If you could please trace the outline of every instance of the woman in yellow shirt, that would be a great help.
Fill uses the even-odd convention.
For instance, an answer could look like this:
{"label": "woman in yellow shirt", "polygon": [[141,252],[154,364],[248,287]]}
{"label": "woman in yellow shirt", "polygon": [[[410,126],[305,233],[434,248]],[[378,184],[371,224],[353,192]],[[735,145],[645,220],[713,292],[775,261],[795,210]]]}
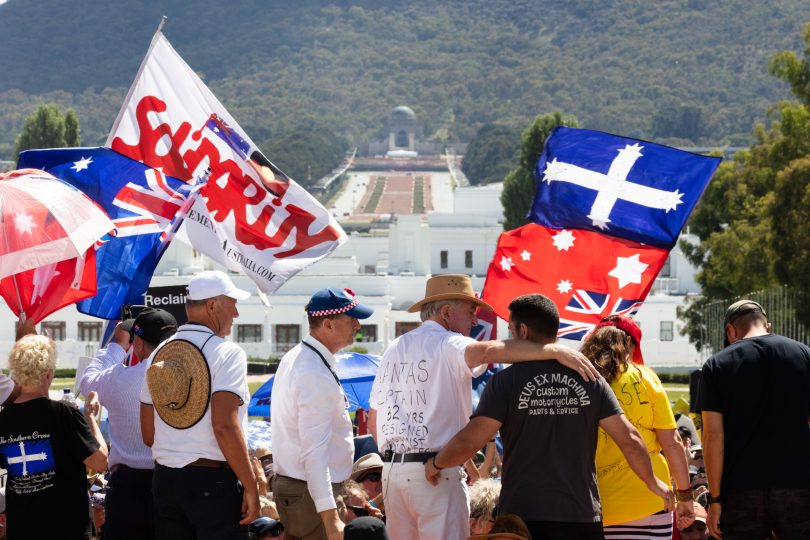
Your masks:
{"label": "woman in yellow shirt", "polygon": [[[676,429],[676,424],[668,398],[657,375],[642,363],[639,345],[641,337],[641,330],[629,317],[611,316],[603,319],[583,344],[582,351],[610,384],[628,420],[637,428],[647,447],[656,477],[671,485],[671,472],[677,487],[677,526],[684,529],[695,519],[685,452]],[[651,492],[633,472],[616,443],[600,428],[596,454],[597,481],[602,505],[605,540],[631,538],[635,540],[672,538],[672,515],[665,510],[663,500]]]}

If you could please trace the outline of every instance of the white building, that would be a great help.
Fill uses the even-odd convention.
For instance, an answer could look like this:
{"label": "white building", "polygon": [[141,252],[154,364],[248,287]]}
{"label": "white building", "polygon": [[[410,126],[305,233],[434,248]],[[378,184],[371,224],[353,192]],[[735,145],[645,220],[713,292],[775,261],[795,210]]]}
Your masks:
{"label": "white building", "polygon": [[[365,234],[351,233],[348,241],[329,257],[304,270],[270,297],[268,307],[255,296],[239,304],[240,317],[235,321],[232,337],[252,356],[264,358],[281,355],[305,335],[307,328],[304,306],[314,291],[326,286],[352,288],[363,303],[375,309],[373,316],[362,322],[362,345],[373,353],[381,353],[387,344],[397,336],[419,324],[418,314],[406,313],[406,308],[423,297],[426,276],[444,273],[471,274],[474,287],[480,291],[502,227],[503,218],[500,201],[501,185],[452,189],[448,174],[431,174],[438,179],[432,192],[434,212],[427,216],[403,215],[393,217],[389,229]],[[688,295],[700,292],[694,280],[695,270],[676,247],[649,297],[636,317],[644,333],[642,347],[647,363],[654,366],[698,366],[701,356],[680,332],[675,310]],[[100,320],[79,313],[71,306],[49,316],[41,325],[57,340],[60,356],[59,367],[75,367],[80,356],[90,356],[95,352],[102,330]],[[153,287],[185,285],[194,273],[217,266],[184,243],[174,242],[158,266],[152,282]],[[14,337],[14,317],[6,306],[2,312],[7,321],[0,329],[0,367],[6,367],[6,358]],[[362,174],[354,174],[343,201],[337,200],[333,214],[344,215],[342,206],[353,207],[358,198],[350,187],[363,184]],[[255,292],[255,287],[245,276],[233,275],[236,285]],[[506,323],[499,320],[498,337],[507,337]]]}

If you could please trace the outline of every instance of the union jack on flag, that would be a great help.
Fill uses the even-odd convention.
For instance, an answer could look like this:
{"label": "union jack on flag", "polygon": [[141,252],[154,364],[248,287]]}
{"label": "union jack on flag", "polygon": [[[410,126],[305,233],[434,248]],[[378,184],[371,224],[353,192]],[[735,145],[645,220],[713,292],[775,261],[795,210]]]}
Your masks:
{"label": "union jack on flag", "polygon": [[636,313],[644,301],[619,298],[612,302],[611,294],[603,294],[585,290],[575,290],[572,296],[560,315],[560,326],[558,337],[567,339],[580,340],[584,338],[602,318],[611,315],[623,315],[630,316]]}

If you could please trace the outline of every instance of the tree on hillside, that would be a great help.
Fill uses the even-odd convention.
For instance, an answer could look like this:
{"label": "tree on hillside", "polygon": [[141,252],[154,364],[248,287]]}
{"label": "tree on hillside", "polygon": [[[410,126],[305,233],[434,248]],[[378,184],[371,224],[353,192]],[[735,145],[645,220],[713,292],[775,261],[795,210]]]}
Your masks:
{"label": "tree on hillside", "polygon": [[528,223],[527,215],[533,201],[536,189],[536,184],[534,176],[534,167],[543,149],[546,139],[553,129],[561,125],[572,127],[578,127],[575,117],[564,116],[560,111],[538,117],[522,134],[521,149],[518,166],[508,173],[505,179],[501,199],[505,215],[504,230],[510,230]]}
{"label": "tree on hillside", "polygon": [[307,181],[310,174],[313,182],[326,175],[341,163],[346,150],[344,142],[328,129],[321,127],[308,127],[297,129],[264,142],[261,147],[266,156],[283,171],[300,184],[308,188]]}
{"label": "tree on hillside", "polygon": [[517,127],[511,126],[489,124],[480,129],[468,145],[462,165],[463,172],[473,185],[480,185],[503,181],[509,171],[516,166],[518,155],[518,143],[520,139],[520,132]]}
{"label": "tree on hillside", "polygon": [[70,108],[64,117],[57,106],[52,104],[44,104],[39,106],[37,110],[28,116],[25,121],[22,130],[16,139],[15,152],[15,158],[22,151],[30,149],[51,148],[61,148],[71,146],[78,146],[80,142],[80,129],[78,117],[75,112]]}
{"label": "tree on hillside", "polygon": [[[810,260],[810,108],[810,23],[803,34],[808,46],[801,61],[793,52],[783,52],[774,56],[770,66],[771,73],[787,82],[798,102],[781,102],[774,109],[776,120],[769,130],[758,124],[754,131],[756,143],[721,165],[690,220],[691,229],[700,239],[699,245],[691,246],[682,242],[681,247],[693,263],[701,268],[695,278],[701,286],[705,297],[678,311],[692,342],[699,348],[707,344],[706,336],[712,331],[701,317],[702,308],[714,301],[729,299],[779,285],[788,285],[807,301],[810,291],[810,275],[807,271]],[[810,304],[801,300],[795,307],[798,320],[810,326]]]}

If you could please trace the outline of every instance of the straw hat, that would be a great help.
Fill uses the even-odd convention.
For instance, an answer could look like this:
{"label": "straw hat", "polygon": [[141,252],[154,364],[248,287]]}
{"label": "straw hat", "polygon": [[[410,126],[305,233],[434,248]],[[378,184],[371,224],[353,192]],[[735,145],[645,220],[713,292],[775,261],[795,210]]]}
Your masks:
{"label": "straw hat", "polygon": [[508,514],[510,515],[502,515],[497,517],[489,534],[485,534],[468,536],[467,540],[485,540],[493,538],[498,538],[520,540],[531,540],[530,532],[524,521],[517,515]]}
{"label": "straw hat", "polygon": [[201,351],[189,341],[177,339],[168,342],[156,352],[146,375],[148,387],[152,397],[153,405],[161,419],[168,425],[176,429],[186,429],[195,425],[205,414],[210,398],[211,379],[209,367]]}
{"label": "straw hat", "polygon": [[352,480],[359,481],[358,479],[366,473],[375,470],[383,471],[382,470],[384,464],[379,454],[373,452],[363,456],[353,463],[351,477]]}
{"label": "straw hat", "polygon": [[425,298],[411,306],[407,311],[412,313],[419,312],[424,304],[440,301],[455,300],[463,300],[470,301],[485,309],[492,311],[493,309],[490,305],[477,298],[474,292],[469,276],[461,274],[446,274],[432,277],[426,282],[426,289]]}

